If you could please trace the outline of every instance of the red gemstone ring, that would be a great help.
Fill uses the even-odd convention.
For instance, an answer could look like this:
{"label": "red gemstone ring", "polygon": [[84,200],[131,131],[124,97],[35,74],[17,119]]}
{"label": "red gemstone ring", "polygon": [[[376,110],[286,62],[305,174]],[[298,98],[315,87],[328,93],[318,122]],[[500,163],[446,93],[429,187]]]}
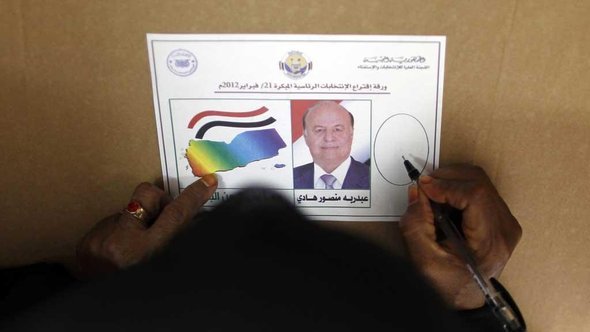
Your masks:
{"label": "red gemstone ring", "polygon": [[146,220],[148,219],[148,215],[147,211],[143,208],[139,202],[132,200],[127,206],[124,211],[126,212],[135,218],[143,224],[146,224]]}

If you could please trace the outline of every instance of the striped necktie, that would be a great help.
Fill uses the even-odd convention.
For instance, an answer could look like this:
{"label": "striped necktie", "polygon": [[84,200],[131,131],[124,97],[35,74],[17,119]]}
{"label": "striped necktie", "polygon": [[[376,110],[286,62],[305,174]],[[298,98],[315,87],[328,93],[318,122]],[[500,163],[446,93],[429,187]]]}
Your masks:
{"label": "striped necktie", "polygon": [[337,178],[330,174],[325,174],[320,177],[321,179],[325,184],[325,189],[334,189],[334,187],[333,185]]}

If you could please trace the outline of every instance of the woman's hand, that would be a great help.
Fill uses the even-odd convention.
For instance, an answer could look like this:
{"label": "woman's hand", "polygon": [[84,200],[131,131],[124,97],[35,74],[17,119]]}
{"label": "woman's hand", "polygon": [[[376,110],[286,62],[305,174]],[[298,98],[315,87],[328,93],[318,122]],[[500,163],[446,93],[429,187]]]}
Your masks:
{"label": "woman's hand", "polygon": [[217,187],[217,180],[214,174],[205,176],[189,186],[174,200],[158,187],[148,183],[143,183],[137,186],[130,201],[137,202],[148,214],[140,220],[126,211],[106,218],[99,222],[80,242],[77,247],[77,272],[80,278],[90,278],[106,274],[145,261],[155,252],[165,247],[172,237],[192,221],[199,210],[213,194]]}
{"label": "woman's hand", "polygon": [[462,211],[462,229],[468,246],[485,278],[498,277],[515,248],[522,234],[522,229],[484,171],[478,167],[466,165],[459,165],[438,169],[429,176],[421,176],[418,187],[412,185],[409,189],[409,207],[400,222],[400,227],[410,258],[421,272],[425,275],[448,303],[456,309],[472,309],[484,305],[484,297],[467,269],[463,260],[444,243],[437,243],[433,213],[430,207],[429,198],[435,202],[444,203]]}

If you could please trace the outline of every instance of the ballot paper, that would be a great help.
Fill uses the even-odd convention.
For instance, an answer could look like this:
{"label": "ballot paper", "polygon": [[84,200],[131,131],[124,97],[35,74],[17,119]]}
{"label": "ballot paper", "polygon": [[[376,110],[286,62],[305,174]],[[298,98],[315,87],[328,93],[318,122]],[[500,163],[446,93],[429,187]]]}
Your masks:
{"label": "ballot paper", "polygon": [[247,187],[267,187],[281,194],[304,214],[313,219],[345,221],[397,221],[407,208],[407,189],[411,183],[403,164],[402,156],[411,161],[420,171],[429,172],[438,167],[439,156],[445,49],[445,36],[279,35],[189,34],[148,34],[147,38],[153,89],[153,96],[164,184],[169,194],[176,196],[205,174],[215,173],[219,180],[218,188],[204,207],[214,207]]}

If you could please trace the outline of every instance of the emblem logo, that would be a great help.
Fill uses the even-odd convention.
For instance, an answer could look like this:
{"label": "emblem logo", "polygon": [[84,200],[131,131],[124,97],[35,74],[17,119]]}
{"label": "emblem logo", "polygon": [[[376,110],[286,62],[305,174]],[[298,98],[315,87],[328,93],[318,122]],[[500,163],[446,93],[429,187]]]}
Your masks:
{"label": "emblem logo", "polygon": [[279,62],[279,66],[285,75],[293,79],[299,79],[307,75],[312,68],[312,62],[309,62],[302,52],[296,51],[292,51],[287,54],[283,61]]}
{"label": "emblem logo", "polygon": [[173,51],[168,55],[167,60],[167,65],[170,71],[175,75],[185,77],[190,75],[194,73],[198,66],[198,62],[194,54],[186,50],[182,49],[178,49]]}

